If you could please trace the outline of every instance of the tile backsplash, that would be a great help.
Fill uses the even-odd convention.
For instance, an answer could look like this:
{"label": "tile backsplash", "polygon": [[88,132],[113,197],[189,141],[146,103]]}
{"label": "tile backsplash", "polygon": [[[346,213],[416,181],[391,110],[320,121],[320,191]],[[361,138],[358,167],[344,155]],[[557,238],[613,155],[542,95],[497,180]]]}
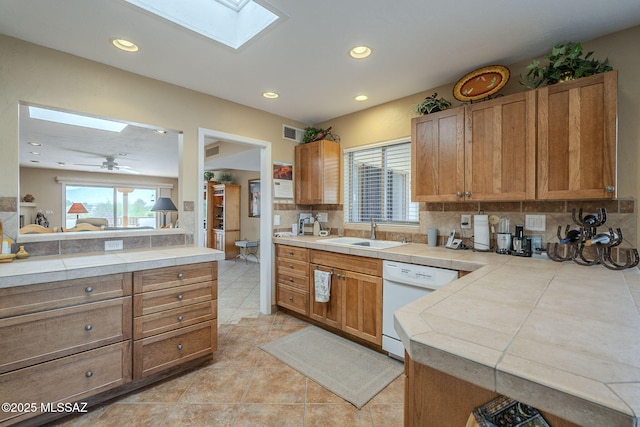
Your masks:
{"label": "tile backsplash", "polygon": [[[547,242],[557,242],[558,225],[563,229],[568,225],[573,225],[572,214],[573,209],[583,209],[584,214],[596,212],[598,208],[605,208],[607,213],[606,227],[621,228],[625,240],[621,247],[637,247],[636,199],[620,199],[618,200],[548,201],[495,202],[420,203],[419,227],[409,227],[404,232],[401,226],[386,227],[382,224],[377,231],[378,238],[388,240],[406,240],[411,242],[426,243],[427,228],[434,227],[438,229],[439,244],[444,244],[450,231],[455,229],[458,235],[469,239],[473,233],[473,228],[460,230],[460,215],[465,214],[483,214],[509,217],[512,231],[516,224],[525,224],[525,215],[546,215],[545,231],[525,231],[525,235],[540,236],[544,248]],[[333,234],[343,234],[349,236],[368,237],[368,227],[345,225],[342,205],[316,205],[274,204],[274,213],[281,216],[280,226],[274,228],[275,231],[291,231],[291,224],[295,223],[299,212],[327,212],[329,216],[328,226]]]}

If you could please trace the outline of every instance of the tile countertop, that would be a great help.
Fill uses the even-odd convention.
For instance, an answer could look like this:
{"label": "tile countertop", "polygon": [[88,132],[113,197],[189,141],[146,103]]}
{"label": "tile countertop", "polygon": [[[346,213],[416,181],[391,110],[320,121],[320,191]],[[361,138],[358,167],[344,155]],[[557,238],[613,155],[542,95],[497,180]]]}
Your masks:
{"label": "tile countertop", "polygon": [[558,263],[544,259],[521,258],[495,254],[453,250],[412,243],[384,250],[347,247],[321,243],[321,237],[300,236],[275,239],[273,242],[350,254],[467,271],[471,273],[395,312],[395,325],[405,347],[413,360],[482,387],[513,398],[583,426],[640,426],[640,272],[637,268],[620,271],[611,271],[602,266],[584,267],[571,262]]}
{"label": "tile countertop", "polygon": [[56,281],[90,277],[108,274],[127,272],[164,267],[219,260],[224,259],[224,252],[211,249],[193,246],[176,246],[157,249],[106,252],[102,253],[55,256],[32,257],[7,263],[0,263],[0,288],[26,285]]}

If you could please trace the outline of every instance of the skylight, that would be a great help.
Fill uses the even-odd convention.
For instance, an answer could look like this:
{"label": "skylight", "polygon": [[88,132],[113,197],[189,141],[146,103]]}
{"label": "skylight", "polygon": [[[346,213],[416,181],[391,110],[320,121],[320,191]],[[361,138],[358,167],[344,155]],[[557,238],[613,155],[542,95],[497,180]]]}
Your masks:
{"label": "skylight", "polygon": [[231,47],[237,49],[261,32],[280,17],[252,0],[192,0],[188,2],[177,2],[173,0],[126,0],[127,2],[190,30]]}
{"label": "skylight", "polygon": [[70,113],[31,106],[29,106],[29,114],[31,118],[49,121],[57,123],[72,125],[114,132],[121,132],[127,125],[126,123],[118,122]]}

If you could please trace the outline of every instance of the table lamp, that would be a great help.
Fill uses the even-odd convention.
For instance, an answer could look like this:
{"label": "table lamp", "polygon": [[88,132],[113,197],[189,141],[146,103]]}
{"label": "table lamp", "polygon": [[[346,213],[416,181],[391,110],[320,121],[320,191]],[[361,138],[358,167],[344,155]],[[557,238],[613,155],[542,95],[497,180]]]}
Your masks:
{"label": "table lamp", "polygon": [[89,213],[82,203],[73,203],[67,213],[70,214],[76,214],[77,216],[77,221],[79,218],[79,214]]}
{"label": "table lamp", "polygon": [[151,211],[158,211],[162,212],[163,216],[163,227],[166,227],[166,216],[168,211],[177,211],[176,207],[169,197],[159,197],[151,209]]}

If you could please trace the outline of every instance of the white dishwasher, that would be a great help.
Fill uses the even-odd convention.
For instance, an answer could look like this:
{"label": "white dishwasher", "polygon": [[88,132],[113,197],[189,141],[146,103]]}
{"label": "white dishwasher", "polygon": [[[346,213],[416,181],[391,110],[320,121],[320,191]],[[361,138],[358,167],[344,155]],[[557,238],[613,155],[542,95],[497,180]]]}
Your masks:
{"label": "white dishwasher", "polygon": [[394,327],[394,312],[400,308],[457,279],[458,275],[457,271],[431,267],[383,260],[383,328],[382,347],[392,357],[404,360],[404,347]]}

